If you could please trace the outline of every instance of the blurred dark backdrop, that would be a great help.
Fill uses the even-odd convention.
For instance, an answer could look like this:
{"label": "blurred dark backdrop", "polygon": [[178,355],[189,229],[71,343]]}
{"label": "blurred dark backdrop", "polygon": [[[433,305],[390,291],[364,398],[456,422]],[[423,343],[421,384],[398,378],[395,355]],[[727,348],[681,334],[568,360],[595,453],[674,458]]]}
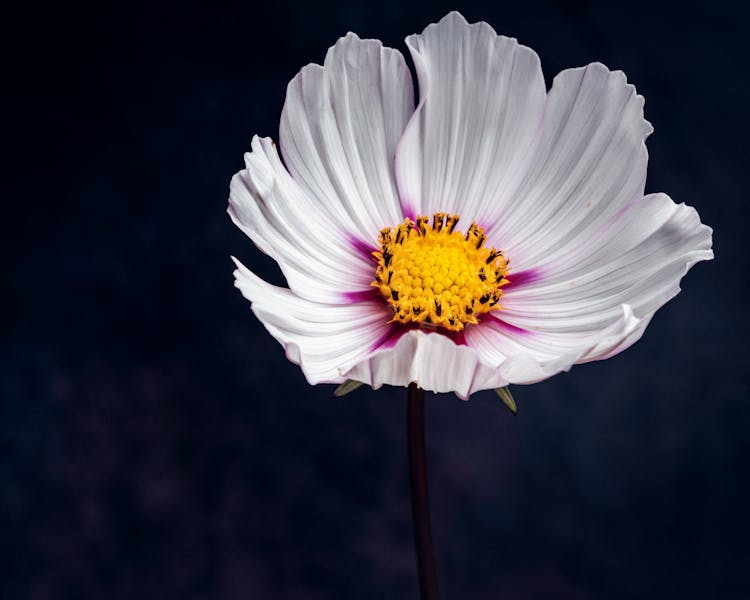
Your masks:
{"label": "blurred dark backdrop", "polygon": [[658,313],[642,341],[613,360],[578,367],[539,385],[514,388],[521,412],[515,420],[488,391],[465,403],[450,395],[428,396],[428,436],[433,519],[445,599],[750,599],[750,445],[748,287],[748,15],[727,3],[589,2],[300,2],[277,0],[270,3],[210,4],[33,5],[6,19],[4,74],[7,100],[5,150],[12,155],[4,200],[4,314],[0,352],[0,598],[50,599],[415,598],[416,590],[405,456],[405,390],[388,388],[332,399],[332,386],[310,387],[252,315],[232,283],[231,253],[277,284],[280,273],[230,222],[225,212],[229,178],[239,169],[253,133],[276,137],[286,84],[306,62],[321,62],[328,47],[349,30],[404,50],[403,39],[457,7],[470,20],[485,20],[539,52],[548,82],[561,69],[597,60],[624,70],[646,100],[646,117],[654,124],[648,186],[694,206],[715,230],[715,262],[699,264],[683,281],[683,293]]}

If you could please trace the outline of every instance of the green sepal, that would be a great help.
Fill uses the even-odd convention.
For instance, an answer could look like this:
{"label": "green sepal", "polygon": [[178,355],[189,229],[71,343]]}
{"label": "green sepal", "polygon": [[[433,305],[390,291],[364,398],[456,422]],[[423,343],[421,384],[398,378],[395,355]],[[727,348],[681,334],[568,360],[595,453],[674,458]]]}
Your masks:
{"label": "green sepal", "polygon": [[517,415],[517,406],[515,401],[508,387],[495,388],[495,391],[505,406],[511,411],[513,415]]}
{"label": "green sepal", "polygon": [[342,397],[354,391],[365,384],[359,381],[351,380],[347,380],[337,387],[333,394],[335,398]]}

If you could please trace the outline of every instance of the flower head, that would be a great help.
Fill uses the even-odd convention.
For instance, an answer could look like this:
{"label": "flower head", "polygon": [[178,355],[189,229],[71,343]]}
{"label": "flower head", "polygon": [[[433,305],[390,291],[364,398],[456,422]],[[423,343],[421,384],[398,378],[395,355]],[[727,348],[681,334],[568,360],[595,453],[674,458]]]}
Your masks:
{"label": "flower head", "polygon": [[455,11],[406,41],[417,71],[420,98],[415,107],[411,75],[400,52],[350,33],[329,50],[323,65],[307,65],[289,84],[280,127],[281,156],[271,139],[254,137],[245,168],[232,179],[229,211],[234,222],[266,253],[278,261],[290,288],[271,286],[237,261],[236,283],[267,330],[283,345],[290,360],[299,364],[310,383],[358,381],[377,387],[415,382],[424,389],[467,397],[474,391],[542,380],[576,364],[610,357],[637,342],[656,310],[679,292],[679,281],[694,263],[712,258],[711,233],[695,210],[660,193],[644,195],[647,161],[645,139],[653,129],[643,117],[643,100],[622,74],[597,63],[561,72],[547,93],[537,54],[508,37],[498,36],[487,23],[469,24]]}

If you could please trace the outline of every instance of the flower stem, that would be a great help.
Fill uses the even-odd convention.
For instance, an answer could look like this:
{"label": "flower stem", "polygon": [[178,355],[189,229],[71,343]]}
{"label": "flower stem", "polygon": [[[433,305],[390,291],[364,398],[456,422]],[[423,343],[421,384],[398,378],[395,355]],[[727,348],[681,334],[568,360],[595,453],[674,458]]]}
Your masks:
{"label": "flower stem", "polygon": [[424,392],[412,381],[407,390],[408,402],[407,412],[408,434],[408,449],[410,469],[412,511],[416,554],[421,596],[421,600],[438,600],[439,596],[429,513],[424,424]]}

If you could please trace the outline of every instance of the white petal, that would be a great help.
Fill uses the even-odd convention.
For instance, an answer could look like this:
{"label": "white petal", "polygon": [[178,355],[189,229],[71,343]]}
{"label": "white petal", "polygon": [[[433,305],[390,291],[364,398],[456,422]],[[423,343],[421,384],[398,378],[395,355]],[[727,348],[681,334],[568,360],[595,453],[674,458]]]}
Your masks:
{"label": "white petal", "polygon": [[476,218],[483,222],[493,206],[501,206],[510,200],[528,165],[542,121],[546,94],[538,56],[530,49],[517,43],[515,39],[498,36],[487,23],[468,24],[459,13],[452,12],[436,24],[428,26],[422,34],[406,38],[418,73],[421,100],[398,148],[396,169],[401,196],[410,213],[430,214],[438,210],[460,214],[467,224]]}
{"label": "white petal", "polygon": [[654,312],[678,293],[680,280],[697,261],[712,259],[711,229],[702,224],[695,210],[683,204],[677,205],[665,194],[653,194],[629,205],[613,217],[583,244],[540,269],[537,280],[516,287],[512,284],[506,287],[502,302],[504,309],[500,316],[505,321],[524,330],[552,335],[560,345],[578,346],[581,339],[588,339],[620,318],[622,305],[626,303],[641,322],[638,332],[632,331],[610,345],[590,349],[580,360],[584,361],[605,358],[623,350],[638,339]]}
{"label": "white petal", "polygon": [[350,302],[347,293],[368,290],[373,277],[373,266],[365,252],[358,251],[351,239],[328,215],[318,210],[313,200],[297,185],[284,168],[279,159],[276,148],[270,139],[256,138],[252,142],[253,152],[246,155],[246,169],[236,174],[231,182],[229,212],[233,220],[255,243],[261,250],[274,258],[279,264],[291,288],[297,295],[317,302],[342,303]]}
{"label": "white petal", "polygon": [[388,333],[390,312],[384,304],[376,302],[359,302],[346,305],[335,305],[316,303],[299,297],[289,290],[267,284],[235,259],[237,266],[235,284],[252,304],[252,310],[271,334],[284,346],[288,358],[301,366],[303,372],[310,383],[340,383],[347,378],[341,374],[369,354]]}
{"label": "white petal", "polygon": [[351,32],[328,51],[323,67],[309,64],[290,82],[281,120],[280,135],[282,153],[291,173],[316,202],[319,208],[359,239],[376,243],[378,233],[383,227],[395,225],[404,219],[395,183],[394,162],[396,145],[414,108],[412,79],[402,55],[398,51],[383,47],[378,40],[361,40]]}
{"label": "white petal", "polygon": [[607,328],[577,335],[518,330],[495,318],[486,319],[477,326],[466,329],[465,339],[468,346],[475,350],[484,362],[497,365],[497,369],[508,383],[528,384],[537,382],[569,369],[576,363],[584,362],[587,356],[606,353],[615,354],[614,349],[622,345],[624,340],[635,341],[645,327],[645,323],[634,315],[630,306],[621,304],[618,316]]}
{"label": "white petal", "polygon": [[643,100],[621,72],[611,72],[603,65],[595,63],[582,68],[563,71],[556,78],[549,94],[541,140],[529,170],[514,198],[493,221],[489,234],[492,243],[504,250],[518,270],[537,267],[556,255],[578,246],[626,205],[642,197],[646,175],[647,153],[644,141],[653,129],[643,117]]}
{"label": "white petal", "polygon": [[511,383],[534,383],[566,370],[590,352],[608,350],[635,331],[641,323],[627,306],[622,306],[620,317],[611,326],[580,342],[578,346],[558,351],[545,347],[545,341],[538,339],[530,345],[517,335],[507,335],[499,329],[488,327],[483,323],[465,329],[466,345],[459,345],[445,335],[414,330],[405,333],[392,345],[383,345],[345,372],[344,377],[367,383],[376,389],[385,384],[403,386],[415,381],[422,389],[437,392],[454,392],[464,400],[477,391],[505,386]]}
{"label": "white petal", "polygon": [[465,399],[475,390],[499,387],[507,384],[500,371],[481,362],[478,353],[467,346],[457,344],[447,337],[438,333],[427,333],[417,329],[403,334],[393,346],[380,348],[345,372],[345,377],[366,383],[376,389],[385,384],[400,386],[406,386],[415,381],[422,389],[437,392],[453,392]]}

